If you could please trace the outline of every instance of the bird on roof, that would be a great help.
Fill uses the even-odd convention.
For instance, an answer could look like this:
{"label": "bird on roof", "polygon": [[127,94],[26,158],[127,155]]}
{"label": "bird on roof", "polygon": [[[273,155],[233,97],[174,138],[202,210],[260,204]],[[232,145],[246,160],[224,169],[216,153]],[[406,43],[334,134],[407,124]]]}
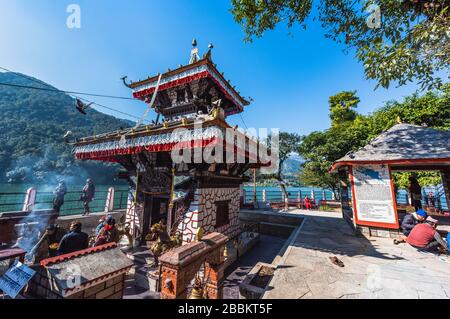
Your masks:
{"label": "bird on roof", "polygon": [[88,108],[94,103],[92,102],[88,104],[83,103],[80,99],[77,98],[76,101],[76,109],[81,113],[84,115],[87,115],[86,110]]}

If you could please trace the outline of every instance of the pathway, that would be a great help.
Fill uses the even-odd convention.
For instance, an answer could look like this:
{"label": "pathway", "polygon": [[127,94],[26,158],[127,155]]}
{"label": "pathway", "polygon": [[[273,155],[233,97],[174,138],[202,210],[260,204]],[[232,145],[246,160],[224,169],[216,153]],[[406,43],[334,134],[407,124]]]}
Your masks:
{"label": "pathway", "polygon": [[[406,244],[395,246],[390,239],[357,237],[347,223],[337,213],[311,212],[296,210],[291,213],[304,215],[306,219],[296,239],[286,252],[284,259],[275,274],[264,297],[277,299],[292,298],[425,298],[450,298],[450,264],[442,261],[435,255],[428,253],[423,253]],[[335,255],[344,262],[345,267],[341,268],[332,264],[328,258]]]}

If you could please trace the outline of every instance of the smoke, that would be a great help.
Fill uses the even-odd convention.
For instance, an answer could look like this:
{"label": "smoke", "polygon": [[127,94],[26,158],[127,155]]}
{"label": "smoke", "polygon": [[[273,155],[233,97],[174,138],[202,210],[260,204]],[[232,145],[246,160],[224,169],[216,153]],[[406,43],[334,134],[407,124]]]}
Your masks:
{"label": "smoke", "polygon": [[46,212],[44,213],[35,209],[28,216],[24,217],[18,226],[18,240],[14,246],[22,249],[30,253],[35,246],[38,242],[44,233],[48,225],[49,221],[51,215]]}
{"label": "smoke", "polygon": [[4,172],[3,178],[9,183],[21,183],[41,185],[47,185],[56,184],[59,179],[63,179],[68,185],[79,185],[84,184],[87,178],[93,178],[98,184],[109,184],[114,180],[117,166],[96,162],[80,162],[75,160],[72,154],[66,154],[62,148],[61,150],[48,146],[38,154],[31,154],[23,156],[10,163],[10,165]]}

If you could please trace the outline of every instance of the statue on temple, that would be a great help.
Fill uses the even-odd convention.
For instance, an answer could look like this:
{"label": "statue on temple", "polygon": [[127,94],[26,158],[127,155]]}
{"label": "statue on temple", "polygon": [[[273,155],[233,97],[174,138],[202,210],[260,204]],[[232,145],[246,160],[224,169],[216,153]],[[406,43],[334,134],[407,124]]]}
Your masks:
{"label": "statue on temple", "polygon": [[181,235],[177,232],[171,236],[167,233],[167,226],[163,219],[158,223],[154,224],[151,228],[149,233],[146,237],[147,242],[149,242],[149,246],[150,250],[153,254],[155,262],[155,266],[159,264],[159,257],[169,250],[176,247],[181,246],[182,242]]}

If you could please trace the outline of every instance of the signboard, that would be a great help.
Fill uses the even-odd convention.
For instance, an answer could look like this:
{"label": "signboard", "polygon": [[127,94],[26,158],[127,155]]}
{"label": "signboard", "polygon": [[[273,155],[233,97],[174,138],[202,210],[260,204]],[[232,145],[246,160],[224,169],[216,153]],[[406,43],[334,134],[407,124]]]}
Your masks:
{"label": "signboard", "polygon": [[394,190],[393,192],[389,167],[385,165],[352,165],[353,186],[355,198],[354,203],[356,218],[356,222],[363,225],[376,226],[395,228],[398,226],[397,215],[395,205],[395,198],[393,198]]}
{"label": "signboard", "polygon": [[7,295],[14,299],[26,285],[29,281],[34,275],[35,271],[18,261],[16,261],[13,265],[0,279],[0,289]]}

